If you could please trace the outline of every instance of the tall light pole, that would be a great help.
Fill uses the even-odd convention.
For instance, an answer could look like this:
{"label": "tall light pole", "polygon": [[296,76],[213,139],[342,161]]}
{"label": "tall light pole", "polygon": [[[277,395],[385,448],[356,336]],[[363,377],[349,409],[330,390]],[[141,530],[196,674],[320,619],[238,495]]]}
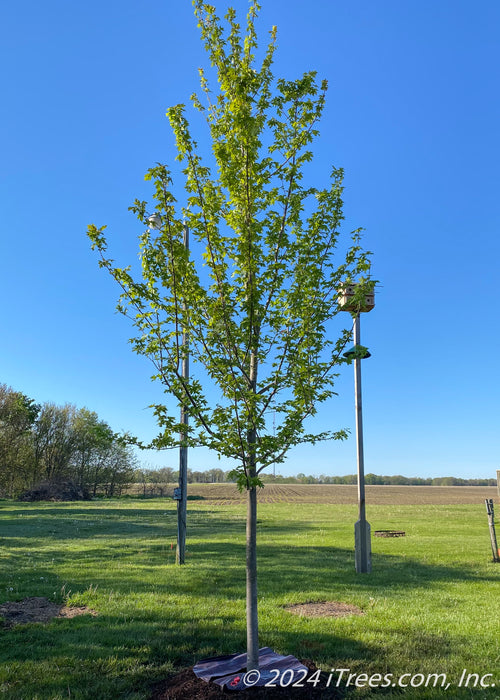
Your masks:
{"label": "tall light pole", "polygon": [[[176,564],[184,564],[185,560],[186,527],[187,513],[187,478],[188,448],[185,442],[185,434],[181,433],[180,437],[179,460],[179,487],[174,490],[174,498],[177,502],[177,519],[178,523],[177,534]],[[182,357],[181,376],[183,380],[189,380],[189,333],[183,326],[181,349]],[[161,230],[162,220],[160,213],[155,213],[147,218],[149,227],[156,230]],[[181,425],[188,427],[189,421],[188,411],[186,405],[181,403],[180,421]],[[187,225],[184,221],[183,232],[183,242],[185,249],[189,252],[189,230]],[[184,302],[182,312],[186,313],[187,307]]]}
{"label": "tall light pole", "polygon": [[339,306],[353,315],[354,323],[353,329],[354,341],[354,346],[343,355],[348,358],[354,360],[356,429],[357,443],[357,465],[358,505],[359,511],[358,520],[355,525],[355,567],[357,573],[370,573],[372,569],[371,560],[371,537],[370,526],[366,519],[364,463],[361,376],[361,360],[370,356],[369,351],[360,344],[360,312],[370,312],[375,307],[374,294],[367,294],[360,300],[356,293],[356,285],[348,285],[340,291]]}

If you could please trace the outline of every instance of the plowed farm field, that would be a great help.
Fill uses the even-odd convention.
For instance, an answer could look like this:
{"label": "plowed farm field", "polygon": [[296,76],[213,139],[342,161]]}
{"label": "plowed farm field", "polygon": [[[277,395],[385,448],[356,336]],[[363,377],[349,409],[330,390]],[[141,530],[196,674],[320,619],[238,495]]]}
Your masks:
{"label": "plowed farm field", "polygon": [[[405,505],[418,505],[433,504],[438,505],[483,503],[486,498],[496,499],[498,495],[496,487],[460,486],[451,487],[443,486],[366,486],[366,502],[377,505],[398,504]],[[289,484],[268,484],[258,492],[259,501],[263,503],[310,503],[333,504],[357,504],[357,487],[353,485]],[[188,497],[220,504],[245,502],[245,493],[240,493],[234,484],[188,484]]]}

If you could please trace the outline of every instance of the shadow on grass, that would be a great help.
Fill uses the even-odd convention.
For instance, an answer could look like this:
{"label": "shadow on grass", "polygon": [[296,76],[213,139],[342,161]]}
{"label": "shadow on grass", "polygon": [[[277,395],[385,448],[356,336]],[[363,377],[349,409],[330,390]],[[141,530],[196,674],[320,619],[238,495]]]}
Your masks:
{"label": "shadow on grass", "polygon": [[[2,510],[2,576],[21,578],[20,589],[4,594],[5,584],[0,580],[0,600],[59,592],[64,584],[75,594],[90,590],[88,605],[92,607],[93,595],[100,615],[0,630],[0,661],[4,663],[53,663],[55,668],[63,658],[62,671],[36,680],[42,697],[51,697],[66,690],[65,683],[69,672],[73,687],[85,689],[79,697],[124,697],[130,688],[147,689],[148,684],[165,676],[165,668],[186,668],[202,657],[244,651],[246,643],[244,606],[245,574],[244,519],[221,515],[217,509],[191,513],[186,567],[175,566],[175,551],[169,547],[176,534],[176,508],[142,509],[67,507],[13,510],[10,518]],[[396,587],[409,596],[442,582],[486,581],[498,579],[458,566],[429,564],[404,556],[375,554],[372,575],[355,574],[353,550],[335,545],[335,533],[327,532],[328,544],[306,546],[308,531],[317,538],[319,530],[314,522],[271,522],[264,522],[259,537],[259,594],[261,598],[261,643],[302,659],[354,659],[370,662],[384,657],[386,649],[340,636],[334,620],[328,626],[293,620],[282,608],[286,601],[308,591],[332,592],[342,590],[365,597],[385,594]],[[413,644],[415,656],[432,656],[438,646],[445,655],[452,649],[443,637],[424,633],[409,640],[396,628],[392,634],[401,636],[400,645]],[[299,546],[288,542],[287,533],[301,534],[302,542]]]}
{"label": "shadow on grass", "polygon": [[[28,556],[26,551],[27,538],[11,537],[0,540],[9,562],[3,570],[19,576],[33,569],[41,580],[63,566],[73,592],[86,590],[89,585],[116,592],[157,592],[175,595],[240,598],[245,577],[245,553],[244,534],[240,523],[221,518],[211,524],[213,529],[236,541],[192,541],[188,543],[185,568],[175,566],[175,530],[167,532],[163,526],[128,526],[124,531],[120,523],[109,533],[68,533],[68,549],[60,544],[52,546],[52,538],[43,538],[38,534],[32,538],[33,554]],[[442,564],[427,564],[407,556],[377,554],[373,556],[373,572],[368,575],[358,575],[354,569],[354,552],[349,549],[327,545],[323,546],[285,545],[272,543],[274,533],[286,531],[284,525],[267,529],[258,546],[259,595],[280,597],[308,590],[328,590],[340,585],[349,587],[353,594],[359,593],[382,594],[392,589],[404,588],[408,594],[441,582],[490,581],[497,583],[499,578],[472,569]],[[74,548],[75,539],[80,539],[80,547]],[[36,551],[42,542],[43,550]]]}
{"label": "shadow on grass", "polygon": [[[49,561],[55,567],[71,558],[76,579],[91,580],[93,584],[107,585],[114,575],[113,590],[130,590],[131,585],[139,591],[158,589],[177,594],[204,593],[208,576],[214,582],[209,594],[230,595],[240,591],[240,577],[236,572],[245,566],[245,524],[243,516],[223,516],[218,509],[189,512],[186,566],[189,576],[181,575],[182,568],[173,567],[166,580],[164,570],[159,578],[153,575],[155,568],[175,563],[175,547],[177,527],[176,507],[144,508],[130,508],[128,502],[125,508],[76,506],[72,503],[53,506],[4,509],[0,511],[1,519],[0,550],[19,563],[26,562],[26,554],[21,551],[29,547],[40,562]],[[278,522],[274,520],[259,526],[258,560],[260,594],[284,594],[313,588],[326,590],[339,580],[355,589],[375,591],[389,587],[405,585],[409,591],[440,581],[498,581],[494,575],[490,577],[469,568],[441,564],[426,564],[410,557],[377,553],[373,555],[373,572],[369,575],[357,575],[354,570],[354,550],[335,546],[335,533],[329,532],[324,537],[330,544],[308,546],[293,544],[286,535],[301,535],[303,542],[309,531],[317,540],[318,528],[314,521]],[[238,580],[236,590],[231,580],[235,573]],[[117,571],[120,561],[125,565]],[[145,576],[137,576],[142,569]],[[134,566],[127,569],[132,560]]]}
{"label": "shadow on grass", "polygon": [[[26,546],[25,538],[55,540],[84,540],[88,538],[127,537],[132,541],[149,535],[154,538],[177,536],[177,507],[164,507],[153,509],[76,508],[72,506],[57,509],[45,508],[37,510],[35,505],[32,509],[14,510],[10,512],[0,510],[1,536],[12,546]],[[213,535],[220,531],[225,536],[244,537],[245,522],[243,517],[221,517],[219,509],[208,509],[201,511],[189,511],[188,534],[197,538]],[[283,534],[287,526],[266,523],[262,529],[267,533]],[[295,533],[311,530],[311,523],[294,523],[293,529]]]}
{"label": "shadow on grass", "polygon": [[[128,697],[132,690],[141,693],[141,697],[148,698],[153,684],[166,678],[171,671],[190,667],[202,658],[246,651],[245,614],[233,615],[221,611],[219,616],[212,619],[189,619],[172,608],[163,616],[142,617],[136,614],[131,621],[116,615],[102,614],[95,618],[83,617],[66,620],[56,620],[46,625],[30,625],[0,632],[0,645],[5,650],[0,655],[7,671],[4,677],[4,689],[12,682],[22,684],[11,698],[30,697],[30,690],[36,691],[40,697],[66,697],[69,678],[73,691],[81,698],[105,698]],[[333,657],[338,649],[345,649],[351,658],[376,658],[381,649],[351,641],[347,649],[343,645],[343,640],[334,633],[319,633],[305,629],[298,634],[283,632],[273,635],[272,646],[278,653],[291,654],[302,659],[312,658],[319,652],[327,657]],[[50,672],[33,681],[29,678],[19,678],[18,673],[23,664],[40,664]],[[9,670],[11,663],[17,668],[15,677]],[[266,635],[262,633],[262,644],[267,644]]]}

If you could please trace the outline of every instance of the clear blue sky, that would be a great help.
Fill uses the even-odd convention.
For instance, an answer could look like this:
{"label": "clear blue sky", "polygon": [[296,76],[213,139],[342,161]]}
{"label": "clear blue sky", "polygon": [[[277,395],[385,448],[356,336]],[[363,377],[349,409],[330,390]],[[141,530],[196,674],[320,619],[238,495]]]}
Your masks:
{"label": "clear blue sky", "polygon": [[[279,27],[275,74],[291,79],[312,68],[329,81],[329,94],[313,173],[315,185],[325,184],[331,165],[345,168],[346,229],[365,227],[365,245],[374,252],[374,276],[381,281],[376,309],[362,318],[362,340],[373,354],[363,365],[366,472],[429,476],[492,477],[500,464],[499,396],[500,122],[500,3],[496,0],[368,0],[332,1],[264,0],[259,25],[263,38],[274,23]],[[88,223],[107,224],[112,252],[123,263],[135,260],[139,225],[127,209],[135,197],[150,197],[142,176],[155,161],[172,162],[175,154],[165,111],[168,106],[185,101],[198,86],[197,67],[207,64],[189,0],[41,2],[4,3],[1,15],[2,108],[0,112],[1,306],[0,380],[40,402],[71,403],[94,410],[116,430],[127,430],[148,441],[155,433],[155,421],[147,406],[160,398],[161,390],[150,383],[151,366],[132,352],[126,341],[131,333],[127,320],[113,312],[118,292],[91,252],[85,234]],[[294,450],[280,473],[347,474],[356,470],[352,368],[346,367],[338,384],[339,397],[322,408],[316,427],[352,428],[350,441]],[[219,465],[216,456],[192,450],[189,466],[197,470]],[[150,465],[177,466],[176,452],[144,454]],[[234,0],[236,6],[246,11],[247,2]]]}

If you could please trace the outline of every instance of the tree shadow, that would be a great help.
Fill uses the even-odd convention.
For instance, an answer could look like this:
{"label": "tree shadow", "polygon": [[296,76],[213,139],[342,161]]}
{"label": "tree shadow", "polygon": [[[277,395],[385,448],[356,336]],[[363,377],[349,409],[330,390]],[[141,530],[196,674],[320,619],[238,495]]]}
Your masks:
{"label": "tree shadow", "polygon": [[[87,590],[89,585],[118,592],[156,592],[161,594],[199,596],[210,598],[241,598],[244,593],[245,569],[245,552],[244,535],[239,528],[235,528],[239,542],[193,541],[188,544],[185,567],[175,566],[175,540],[173,531],[167,539],[164,532],[138,528],[123,536],[118,529],[116,542],[106,538],[102,543],[99,537],[82,537],[81,548],[66,550],[59,542],[51,548],[49,539],[44,541],[43,551],[28,557],[21,551],[12,551],[9,557],[9,568],[18,575],[34,566],[40,579],[52,580],[58,567],[69,563],[67,584],[74,593]],[[373,570],[371,574],[356,574],[354,564],[354,552],[349,549],[325,545],[312,547],[292,545],[285,548],[266,539],[258,544],[258,558],[259,596],[285,598],[303,591],[319,590],[325,591],[348,587],[353,595],[377,596],[403,588],[408,595],[444,582],[489,581],[498,583],[498,578],[472,569],[425,563],[407,556],[379,554],[373,556]],[[25,538],[11,538],[10,547],[26,547]],[[231,523],[222,520],[218,526],[225,529],[225,536],[231,533]]]}
{"label": "tree shadow", "polygon": [[[190,518],[186,566],[175,566],[176,508],[164,509],[75,508],[70,506],[33,511],[29,508],[13,512],[13,518],[2,518],[3,533],[0,544],[7,555],[1,576],[26,573],[36,562],[36,575],[19,590],[2,597],[14,599],[27,595],[45,595],[62,590],[63,584],[75,594],[90,591],[88,604],[92,607],[92,591],[97,590],[98,618],[82,617],[0,631],[1,661],[21,663],[29,659],[49,661],[65,656],[76,688],[83,682],[88,697],[99,696],[98,685],[93,685],[92,675],[112,674],[107,667],[133,656],[137,661],[123,678],[124,687],[144,687],[164,676],[165,663],[177,668],[188,667],[202,657],[240,652],[246,648],[244,602],[245,580],[245,522],[240,516],[221,515],[216,509],[193,512]],[[343,639],[335,622],[313,627],[306,621],[290,622],[284,604],[303,591],[305,603],[310,591],[321,591],[327,595],[346,590],[354,597],[386,596],[392,589],[402,589],[409,596],[442,583],[472,581],[498,581],[496,576],[445,564],[427,564],[407,556],[374,554],[372,574],[355,574],[353,550],[332,544],[334,534],[328,533],[329,544],[318,546],[296,545],[288,541],[289,522],[264,521],[259,534],[258,555],[261,641],[278,652],[318,661],[339,658],[373,662],[384,657],[384,649],[377,644],[361,643],[351,637]],[[434,654],[437,645],[445,656],[453,650],[444,636],[423,632],[397,643],[413,645],[415,657]],[[54,696],[64,688],[58,675],[43,680],[42,696]],[[293,523],[294,533],[317,533],[318,527],[312,522]],[[392,633],[396,640],[403,633],[395,627]]]}
{"label": "tree shadow", "polygon": [[[68,620],[56,619],[46,624],[31,624],[0,631],[1,660],[7,670],[4,676],[6,688],[15,667],[27,662],[38,663],[55,670],[37,679],[37,691],[40,697],[58,697],[67,691],[69,676],[72,688],[78,690],[80,698],[127,697],[132,690],[144,692],[143,698],[149,697],[149,690],[153,684],[166,678],[165,668],[178,669],[191,667],[202,658],[244,652],[246,647],[245,616],[221,611],[211,619],[188,618],[175,608],[170,608],[161,615],[133,614],[133,618],[105,613],[96,617],[84,616]],[[343,642],[335,632],[319,633],[304,629],[299,635],[283,632],[272,638],[273,649],[284,655],[290,654],[304,660],[315,656],[318,651],[328,656]],[[369,646],[353,641],[348,650],[351,658],[363,658],[375,656],[382,651],[374,645]],[[109,695],[103,693],[103,679],[108,675]],[[123,671],[117,680],[116,669],[123,665]],[[136,664],[127,663],[132,655],[136,658]],[[25,697],[21,689],[19,697]]]}
{"label": "tree shadow", "polygon": [[[36,507],[13,510],[10,519],[3,510],[1,545],[17,569],[33,562],[22,551],[29,543],[38,562],[49,561],[56,567],[70,557],[74,565],[72,575],[79,581],[90,581],[95,585],[108,585],[113,576],[120,576],[114,583],[114,590],[130,590],[131,585],[141,591],[153,589],[178,594],[202,594],[208,577],[213,585],[209,595],[239,595],[245,563],[245,521],[241,516],[221,515],[217,509],[189,512],[186,566],[189,576],[180,575],[183,567],[174,567],[177,529],[177,508],[81,508],[68,504],[36,511]],[[307,546],[289,543],[290,522],[263,521],[259,529],[258,544],[259,595],[285,595],[312,588],[327,590],[337,583],[347,585],[354,591],[375,593],[404,585],[410,592],[440,581],[498,581],[494,575],[489,576],[468,568],[443,564],[427,564],[407,556],[374,553],[372,574],[355,574],[353,550],[331,544]],[[317,533],[318,527],[314,522],[304,521],[292,524],[294,534]],[[156,567],[170,567],[167,581],[151,576]],[[113,563],[130,561],[134,562],[134,569],[112,567]],[[146,575],[141,579],[136,576],[141,567]],[[43,551],[37,554],[36,547],[43,542]],[[76,540],[80,541],[81,549],[70,544]],[[330,532],[324,537],[331,542],[334,535]],[[64,541],[68,541],[68,552],[64,547]]]}

